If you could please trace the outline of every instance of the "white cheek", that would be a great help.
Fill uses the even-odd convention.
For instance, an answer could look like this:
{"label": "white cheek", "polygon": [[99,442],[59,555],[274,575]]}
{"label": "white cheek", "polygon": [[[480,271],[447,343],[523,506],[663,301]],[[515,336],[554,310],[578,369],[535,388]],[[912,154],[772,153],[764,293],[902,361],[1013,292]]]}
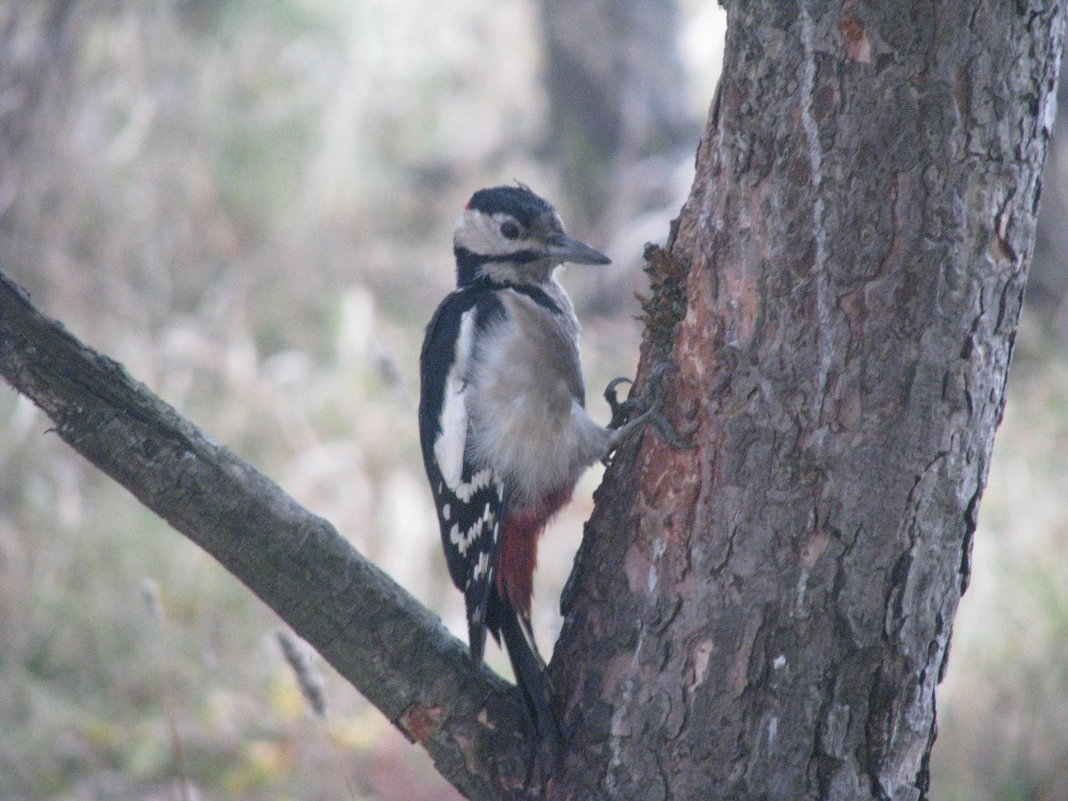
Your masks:
{"label": "white cheek", "polygon": [[501,224],[509,219],[508,215],[500,214],[490,216],[467,208],[460,216],[457,222],[454,237],[454,244],[476,254],[485,255],[505,255],[538,248],[540,244],[534,239],[507,239],[500,231]]}

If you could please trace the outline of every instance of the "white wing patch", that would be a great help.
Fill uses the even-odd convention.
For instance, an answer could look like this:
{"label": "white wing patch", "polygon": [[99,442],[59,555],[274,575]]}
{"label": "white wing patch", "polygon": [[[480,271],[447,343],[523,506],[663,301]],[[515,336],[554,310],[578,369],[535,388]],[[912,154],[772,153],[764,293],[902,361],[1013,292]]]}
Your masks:
{"label": "white wing patch", "polygon": [[494,475],[492,470],[487,467],[476,472],[468,482],[459,481],[456,485],[450,485],[450,488],[459,499],[464,503],[468,503],[477,491],[494,483]]}
{"label": "white wing patch", "polygon": [[472,572],[472,581],[477,581],[485,574],[488,578],[489,568],[489,554],[486,552],[482,552]]}
{"label": "white wing patch", "polygon": [[434,444],[434,455],[446,485],[455,491],[461,484],[468,423],[468,415],[464,396],[465,381],[473,346],[476,309],[472,308],[462,314],[459,332],[456,342],[454,358],[445,382],[443,403],[440,420],[440,430]]}

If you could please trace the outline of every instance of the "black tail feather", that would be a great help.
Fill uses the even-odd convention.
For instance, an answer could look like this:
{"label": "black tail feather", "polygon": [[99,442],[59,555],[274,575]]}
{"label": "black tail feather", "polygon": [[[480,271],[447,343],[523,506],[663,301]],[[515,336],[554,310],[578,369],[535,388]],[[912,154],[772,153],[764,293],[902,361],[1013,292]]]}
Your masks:
{"label": "black tail feather", "polygon": [[481,664],[483,660],[487,626],[487,613],[488,599],[475,599],[469,592],[466,597],[467,605],[467,615],[470,653],[473,661],[477,664]]}
{"label": "black tail feather", "polygon": [[551,688],[545,664],[537,649],[529,621],[512,607],[508,601],[504,599],[497,622],[519,687],[531,718],[542,740],[550,746],[554,757],[562,752],[563,740],[562,731],[552,706]]}

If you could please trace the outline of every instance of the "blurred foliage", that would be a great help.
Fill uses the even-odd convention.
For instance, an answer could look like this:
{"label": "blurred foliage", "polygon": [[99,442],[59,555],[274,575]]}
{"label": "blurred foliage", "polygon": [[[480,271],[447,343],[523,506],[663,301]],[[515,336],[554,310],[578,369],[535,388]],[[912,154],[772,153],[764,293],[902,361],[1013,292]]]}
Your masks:
{"label": "blurred foliage", "polygon": [[1068,367],[1055,334],[1026,317],[1018,337],[1005,415],[998,437],[974,543],[971,585],[962,600],[953,635],[949,668],[939,696],[940,729],[935,751],[933,797],[947,801],[1007,801],[1018,798],[1051,801],[1068,798],[1068,516],[1064,513],[1068,492]]}
{"label": "blurred foliage", "polygon": [[[454,216],[475,187],[522,179],[569,211],[568,178],[543,161],[548,102],[540,84],[539,8],[529,0],[408,4],[376,0],[163,0],[159,2],[38,0],[0,8],[0,264],[86,342],[110,354],[215,437],[255,463],[463,633],[462,601],[445,576],[415,436],[416,365],[423,324],[453,281],[449,237]],[[0,799],[456,799],[425,758],[323,664],[327,718],[312,715],[276,642],[277,619],[226,572],[69,451],[29,403],[0,388]],[[1057,512],[1068,478],[1068,369],[1042,334],[1023,334],[976,545],[974,580],[958,619],[934,768],[938,799],[1064,798],[1068,751],[1066,527]],[[634,369],[641,253],[645,239],[663,240],[693,172],[689,154],[682,163],[652,162],[662,182],[676,187],[660,211],[574,231],[617,258],[602,276],[573,268],[566,278],[587,328],[584,345],[594,415],[608,417],[593,389]],[[599,476],[592,470],[542,550],[535,615],[545,643],[559,625],[555,605]],[[703,118],[718,69],[720,21],[715,5],[688,0],[683,7],[682,57],[691,72],[694,120]]]}

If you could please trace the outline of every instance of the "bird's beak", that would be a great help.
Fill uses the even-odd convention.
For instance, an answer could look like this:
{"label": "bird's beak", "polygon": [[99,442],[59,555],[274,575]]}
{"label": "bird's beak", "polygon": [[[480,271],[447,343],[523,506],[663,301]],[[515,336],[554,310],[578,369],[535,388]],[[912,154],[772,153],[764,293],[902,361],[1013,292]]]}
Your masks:
{"label": "bird's beak", "polygon": [[612,261],[606,256],[589,246],[564,234],[551,234],[545,241],[546,254],[558,262],[569,262],[579,264],[607,264]]}

